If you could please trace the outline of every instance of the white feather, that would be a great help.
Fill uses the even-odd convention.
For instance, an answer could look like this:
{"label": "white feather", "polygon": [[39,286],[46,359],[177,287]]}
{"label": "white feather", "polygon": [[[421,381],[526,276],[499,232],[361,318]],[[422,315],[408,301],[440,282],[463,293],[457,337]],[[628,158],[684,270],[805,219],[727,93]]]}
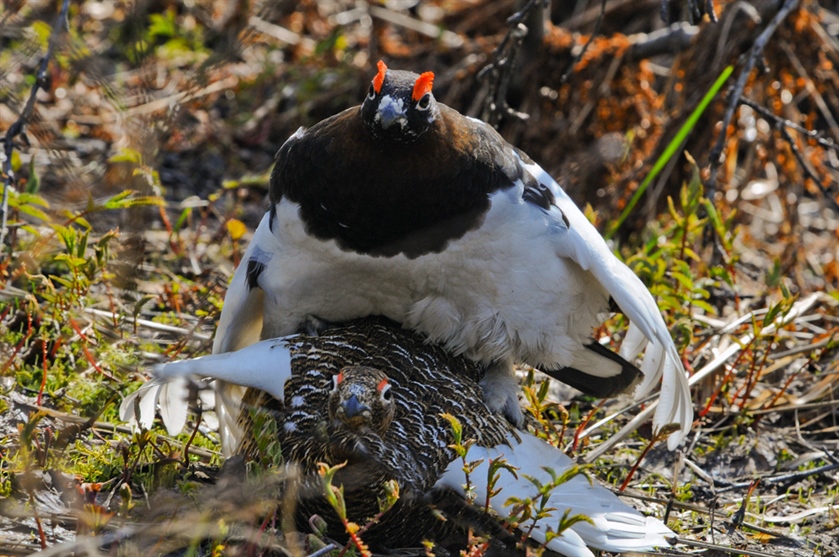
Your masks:
{"label": "white feather", "polygon": [[136,423],[147,429],[151,427],[157,403],[161,405],[161,417],[171,436],[181,432],[186,420],[188,389],[187,377],[235,382],[222,392],[222,396],[231,395],[231,400],[217,401],[216,410],[220,430],[224,429],[233,434],[227,436],[231,444],[223,448],[226,454],[232,454],[240,436],[236,425],[239,409],[238,404],[247,386],[262,390],[282,401],[284,384],[291,374],[291,353],[288,346],[297,335],[267,340],[253,344],[235,352],[210,355],[192,359],[166,363],[155,366],[153,379],[125,398],[120,407],[120,417],[125,421]]}
{"label": "white feather", "polygon": [[[533,525],[531,537],[548,548],[570,557],[593,557],[589,547],[610,552],[635,551],[649,551],[656,547],[665,547],[669,545],[666,539],[675,535],[660,521],[652,517],[646,517],[622,501],[610,491],[589,481],[584,475],[577,475],[567,482],[559,485],[550,494],[547,506],[555,509],[547,519],[519,524],[520,530],[529,531]],[[472,445],[466,456],[467,461],[482,461],[469,475],[476,496],[475,501],[482,504],[487,498],[486,481],[490,459],[504,458],[508,464],[518,468],[516,479],[509,471],[502,470],[495,488],[501,491],[490,499],[491,509],[505,519],[510,517],[512,506],[507,504],[509,498],[514,496],[520,499],[537,496],[538,490],[525,474],[547,485],[552,478],[544,468],[550,468],[558,476],[573,465],[572,460],[556,448],[530,434],[519,432],[521,444],[511,434],[506,445],[489,448]],[[460,459],[455,459],[435,486],[465,493],[465,476]],[[589,518],[593,523],[577,522],[559,536],[546,543],[548,529],[555,532],[559,520],[567,509],[570,516],[581,514]]]}
{"label": "white feather", "polygon": [[[671,424],[677,424],[680,428],[668,437],[668,446],[674,450],[691,429],[693,412],[686,374],[679,355],[654,299],[647,288],[632,271],[615,257],[602,237],[565,192],[538,164],[522,162],[524,168],[541,183],[549,187],[554,195],[557,205],[569,221],[568,234],[556,242],[558,255],[572,259],[584,269],[590,271],[630,320],[631,324],[649,340],[646,351],[655,353],[651,361],[646,359],[641,369],[645,376],[643,383],[636,389],[635,398],[643,396],[663,377],[660,403],[652,420],[656,431]],[[629,349],[639,348],[641,344],[634,330]]]}
{"label": "white feather", "polygon": [[266,265],[271,261],[270,252],[262,249],[260,239],[270,237],[271,233],[269,227],[270,215],[266,213],[259,225],[235,272],[228,288],[223,309],[219,321],[213,347],[213,353],[231,352],[259,341],[263,323],[263,291],[259,289],[249,289],[247,279],[248,263],[252,258]]}

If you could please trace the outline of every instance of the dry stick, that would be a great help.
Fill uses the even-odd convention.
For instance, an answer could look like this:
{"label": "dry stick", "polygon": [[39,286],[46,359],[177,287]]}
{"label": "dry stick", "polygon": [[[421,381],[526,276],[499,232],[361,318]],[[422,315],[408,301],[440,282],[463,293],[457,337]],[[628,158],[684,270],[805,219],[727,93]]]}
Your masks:
{"label": "dry stick", "polygon": [[594,27],[587,41],[579,53],[574,57],[565,73],[561,77],[559,81],[560,86],[566,83],[576,65],[580,61],[592,42],[595,36],[599,33],[606,9],[606,0],[602,0],[599,14]]}
{"label": "dry stick", "polygon": [[[819,474],[828,472],[839,469],[839,463],[833,463],[821,467],[801,472],[797,472],[771,477],[764,476],[759,480],[766,485],[771,485],[785,483],[793,483],[806,478]],[[717,492],[723,492],[746,488],[750,487],[755,481],[742,482],[732,483],[726,486],[717,487]]]}
{"label": "dry stick", "polygon": [[330,543],[324,547],[308,555],[308,557],[323,557],[327,554],[340,548],[335,544]]}
{"label": "dry stick", "polygon": [[[45,87],[48,78],[47,71],[54,47],[56,43],[58,34],[56,30],[62,22],[66,21],[69,4],[69,0],[63,0],[62,7],[53,24],[45,55],[40,62],[35,81],[30,91],[30,95],[18,119],[8,129],[4,138],[4,150],[5,158],[3,162],[3,170],[4,178],[2,200],[0,207],[0,250],[5,242],[5,236],[7,232],[8,204],[9,189],[14,188],[15,176],[12,167],[12,156],[14,149],[14,138],[24,133],[24,129],[32,115],[38,90]],[[22,136],[26,141],[26,135]]]}
{"label": "dry stick", "polygon": [[787,129],[783,125],[776,124],[776,128],[780,132],[782,136],[788,143],[793,153],[806,174],[821,192],[823,196],[833,207],[834,211],[839,211],[839,203],[826,186],[824,186],[819,178],[804,157]]}
{"label": "dry stick", "polygon": [[[713,0],[687,0],[687,9],[689,18],[692,23],[701,19],[706,13],[712,22],[716,22],[717,18],[713,4]],[[661,0],[659,11],[661,20],[667,23],[672,23],[674,14],[671,12],[670,5],[674,0]],[[674,2],[681,5],[683,2]]]}
{"label": "dry stick", "polygon": [[[634,431],[651,416],[658,404],[658,400],[653,400],[647,406],[619,431],[584,456],[584,462],[592,462],[597,458],[609,451],[618,443]],[[689,378],[689,385],[693,386],[715,371],[734,355],[741,351],[741,346],[747,346],[754,336],[752,332],[741,337],[738,343],[733,344]],[[822,298],[823,293],[815,293],[795,303],[787,314],[779,317],[774,323],[762,329],[759,334],[762,336],[774,333],[777,329],[786,325],[806,312]],[[581,434],[581,438],[590,434],[601,426],[607,420],[613,419],[614,415],[593,425]]]}
{"label": "dry stick", "polygon": [[515,13],[506,20],[509,26],[507,33],[493,53],[493,60],[481,69],[476,76],[477,81],[483,79],[490,73],[494,74],[481,116],[483,120],[495,127],[504,115],[524,121],[529,116],[515,111],[506,104],[506,97],[516,64],[516,60],[520,46],[528,32],[527,28],[521,23],[540,0],[528,0],[521,10]]}
{"label": "dry stick", "polygon": [[674,540],[678,543],[701,548],[717,550],[717,551],[733,555],[741,555],[749,557],[777,557],[777,554],[773,554],[751,550],[748,550],[698,541],[680,537],[678,537]]}
{"label": "dry stick", "polygon": [[435,25],[392,10],[385,7],[370,5],[368,9],[371,16],[402,27],[429,37],[433,39],[438,39],[446,46],[450,48],[458,48],[462,46],[464,41],[458,34]]}
{"label": "dry stick", "polygon": [[[211,336],[198,331],[155,322],[143,319],[125,315],[118,315],[120,320],[158,331],[171,333],[189,337],[199,340],[206,341],[211,340]],[[84,308],[84,312],[97,316],[109,318],[115,318],[115,313],[108,311],[100,310],[92,308]]]}
{"label": "dry stick", "polygon": [[716,175],[719,167],[722,163],[722,153],[729,125],[732,119],[734,111],[743,92],[746,82],[769,40],[780,24],[792,10],[798,6],[800,0],[787,0],[772,20],[754,42],[748,58],[729,96],[729,102],[724,115],[720,134],[709,155],[710,165],[710,174],[706,188],[706,198],[713,200],[716,189]]}
{"label": "dry stick", "polygon": [[821,146],[839,152],[839,145],[830,138],[825,138],[822,132],[817,130],[810,130],[788,119],[783,118],[777,115],[766,108],[745,97],[741,96],[738,102],[751,108],[757,112],[762,116],[773,121],[776,126],[781,126],[792,129],[802,134],[815,141]]}

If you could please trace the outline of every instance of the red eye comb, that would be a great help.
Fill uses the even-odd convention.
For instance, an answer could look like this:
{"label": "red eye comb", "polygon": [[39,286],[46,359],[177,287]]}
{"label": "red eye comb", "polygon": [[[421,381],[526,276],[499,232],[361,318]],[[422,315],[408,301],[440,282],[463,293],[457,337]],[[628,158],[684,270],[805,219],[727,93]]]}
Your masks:
{"label": "red eye comb", "polygon": [[376,94],[380,94],[387,69],[386,64],[381,60],[377,63],[378,73],[374,78],[372,83]]}
{"label": "red eye comb", "polygon": [[336,385],[341,383],[343,380],[343,370],[341,370],[337,376],[336,381]]}
{"label": "red eye comb", "polygon": [[431,92],[434,79],[434,72],[423,72],[418,78],[415,83],[412,94],[412,98],[414,101],[418,101],[427,93]]}
{"label": "red eye comb", "polygon": [[389,379],[385,378],[378,383],[377,387],[377,391],[382,391],[388,384],[388,380]]}

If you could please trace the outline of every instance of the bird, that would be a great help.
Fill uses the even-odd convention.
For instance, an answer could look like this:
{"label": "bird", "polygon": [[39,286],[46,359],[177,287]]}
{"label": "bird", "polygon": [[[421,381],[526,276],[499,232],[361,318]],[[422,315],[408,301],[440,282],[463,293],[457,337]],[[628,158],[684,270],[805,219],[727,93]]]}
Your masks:
{"label": "bird", "polygon": [[[661,394],[652,423],[656,432],[678,425],[667,437],[668,448],[675,449],[691,429],[693,412],[684,366],[653,296],[634,272],[613,254],[606,242],[557,182],[525,153],[508,143],[489,125],[438,102],[433,93],[434,74],[392,70],[381,60],[363,103],[295,132],[279,149],[270,179],[269,206],[230,282],[214,341],[214,353],[236,350],[265,338],[281,337],[318,324],[343,322],[370,315],[382,315],[486,366],[487,372],[481,382],[486,402],[518,426],[523,422],[513,364],[525,363],[585,393],[603,398],[632,390],[639,401],[661,380]],[[624,313],[630,323],[618,354],[593,338],[593,331],[613,310]],[[234,440],[237,435],[231,414],[225,422]],[[640,368],[632,363],[644,351]]]}
{"label": "bird", "polygon": [[[332,466],[347,463],[336,473],[333,485],[342,485],[348,518],[360,525],[379,512],[379,501],[385,497],[385,483],[394,479],[399,485],[400,500],[360,537],[371,547],[414,546],[429,536],[441,535],[459,524],[456,519],[440,522],[438,514],[464,516],[462,508],[473,508],[472,515],[489,516],[468,502],[467,489],[479,504],[489,501],[489,509],[502,519],[515,520],[509,498],[538,499],[534,480],[546,484],[575,466],[572,460],[556,447],[524,430],[516,429],[506,418],[486,406],[479,383],[487,369],[478,362],[459,356],[386,318],[371,317],[324,329],[316,336],[301,334],[265,340],[236,351],[157,365],[154,379],[124,400],[119,413],[125,420],[154,418],[153,404],[162,385],[188,378],[233,380],[250,389],[245,398],[273,413],[277,438],[285,462],[299,466],[305,479],[300,494],[298,520],[302,525],[315,512],[327,521],[329,536],[341,537],[344,527],[325,499],[317,471],[319,462]],[[548,519],[517,521],[519,529],[549,549],[571,557],[592,556],[591,548],[607,551],[644,551],[666,546],[673,533],[659,520],[642,514],[581,473],[552,489],[544,506],[554,509]],[[255,448],[250,406],[241,407],[238,419],[245,433],[237,452],[253,457]],[[495,486],[487,486],[489,462],[502,457],[511,468],[500,471]],[[560,518],[567,512],[567,516],[583,515],[588,518],[553,536]],[[460,425],[466,453],[461,459],[452,448],[454,422]],[[464,462],[475,463],[468,480],[464,471]],[[171,422],[166,425],[174,433],[185,424]]]}

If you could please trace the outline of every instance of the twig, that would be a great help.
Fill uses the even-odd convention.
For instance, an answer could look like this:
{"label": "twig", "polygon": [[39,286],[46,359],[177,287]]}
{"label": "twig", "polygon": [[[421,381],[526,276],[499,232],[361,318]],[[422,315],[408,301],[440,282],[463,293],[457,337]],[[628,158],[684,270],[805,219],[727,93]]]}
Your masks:
{"label": "twig", "polygon": [[368,12],[374,17],[419,33],[434,39],[439,39],[446,47],[453,48],[460,48],[463,44],[463,40],[460,36],[453,32],[442,28],[438,26],[380,6],[371,5]]}
{"label": "twig", "polygon": [[716,177],[719,167],[723,162],[722,153],[727,135],[727,130],[751,72],[760,58],[766,45],[784,19],[798,6],[800,0],[786,0],[783,5],[753,44],[748,58],[729,96],[729,101],[722,122],[722,127],[718,139],[709,153],[710,167],[710,175],[706,187],[706,198],[713,200],[716,189]]}
{"label": "twig", "polygon": [[528,115],[515,111],[507,104],[506,97],[516,65],[518,52],[529,29],[521,23],[537,3],[544,0],[528,0],[521,10],[509,17],[507,21],[509,28],[504,38],[494,51],[492,61],[478,72],[477,79],[484,79],[492,73],[488,91],[480,117],[491,125],[496,126],[502,116],[506,116],[521,120],[526,120]]}
{"label": "twig", "polygon": [[[197,340],[206,341],[211,340],[212,336],[193,330],[155,322],[126,315],[118,316],[120,320],[158,331],[171,333],[183,336],[187,336]],[[115,316],[113,312],[89,308],[85,308],[84,312],[97,316],[109,318],[114,318]]]}
{"label": "twig", "polygon": [[310,38],[302,36],[299,34],[286,28],[269,22],[257,16],[251,16],[248,20],[249,25],[258,32],[267,35],[287,44],[302,47],[307,51],[314,51],[316,47],[316,42]]}
{"label": "twig", "polygon": [[777,557],[777,555],[768,553],[725,546],[679,537],[674,540],[678,543],[701,548],[710,549],[733,555],[741,555],[751,557]]}
{"label": "twig", "polygon": [[14,149],[14,138],[21,134],[26,144],[27,142],[24,130],[33,113],[38,90],[47,86],[47,72],[54,47],[57,41],[59,24],[66,21],[69,4],[69,0],[63,0],[61,9],[53,23],[46,52],[40,62],[34,83],[31,88],[29,97],[17,120],[9,127],[4,137],[4,151],[3,172],[4,178],[2,200],[0,204],[0,250],[5,243],[5,238],[7,231],[8,209],[8,198],[10,188],[14,188],[15,182],[15,177],[12,165],[12,156]]}
{"label": "twig", "polygon": [[790,120],[780,117],[766,108],[745,97],[741,96],[738,103],[748,106],[760,114],[760,115],[773,121],[776,126],[781,126],[792,129],[802,134],[815,141],[821,146],[839,152],[839,145],[829,138],[825,138],[821,132],[817,130],[809,130],[798,124]]}
{"label": "twig", "polygon": [[786,140],[804,172],[821,192],[824,198],[832,206],[835,211],[839,211],[839,203],[829,189],[823,185],[820,178],[816,175],[814,170],[810,166],[799,149],[794,139],[789,132],[786,127],[780,124],[776,124],[776,128],[781,133],[782,137]]}
{"label": "twig", "polygon": [[628,37],[630,44],[625,56],[628,61],[646,59],[659,54],[668,54],[680,52],[688,48],[699,32],[699,27],[685,23],[674,23],[668,27],[648,33],[641,33]]}
{"label": "twig", "polygon": [[592,42],[595,36],[599,34],[600,29],[606,10],[606,0],[602,0],[601,3],[600,12],[596,21],[594,28],[590,34],[588,39],[580,51],[572,60],[567,69],[560,78],[559,84],[560,86],[566,83],[576,65],[580,61]]}
{"label": "twig", "polygon": [[335,544],[331,543],[307,556],[308,557],[322,557],[332,551],[339,549],[339,547]]}
{"label": "twig", "polygon": [[[771,485],[785,483],[794,483],[800,480],[819,474],[828,472],[839,469],[839,464],[834,463],[820,467],[800,472],[795,472],[778,476],[768,477],[764,476],[759,480],[766,485]],[[718,492],[723,492],[752,487],[754,481],[739,482],[717,488]]]}
{"label": "twig", "polygon": [[[700,20],[706,13],[712,22],[717,21],[712,0],[687,0],[686,5],[689,21],[693,23]],[[667,24],[673,23],[679,14],[677,13],[678,5],[675,10],[673,4],[681,5],[684,2],[674,2],[674,0],[661,0],[660,9],[660,18]]]}

